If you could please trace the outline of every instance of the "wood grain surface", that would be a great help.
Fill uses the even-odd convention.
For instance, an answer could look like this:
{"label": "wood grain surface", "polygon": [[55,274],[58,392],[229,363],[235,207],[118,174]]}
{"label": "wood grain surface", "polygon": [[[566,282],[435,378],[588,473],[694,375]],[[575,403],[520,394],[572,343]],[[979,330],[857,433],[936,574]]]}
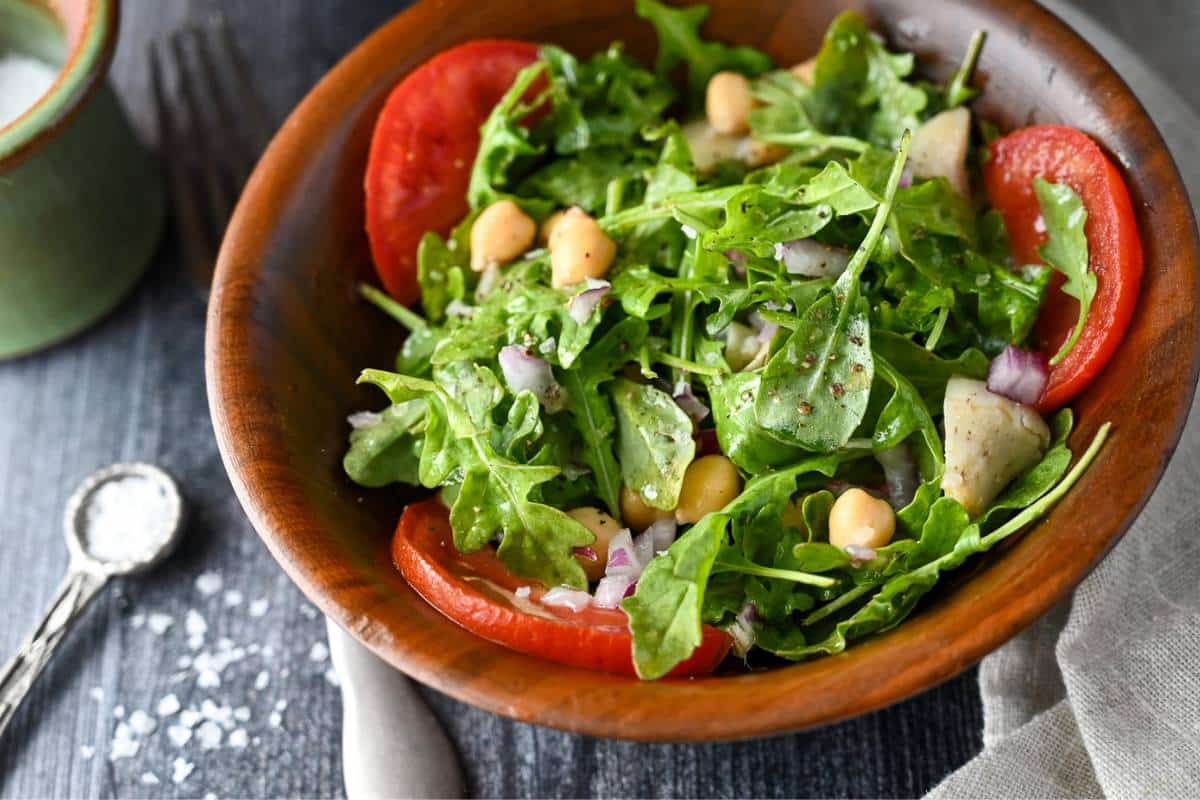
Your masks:
{"label": "wood grain surface", "polygon": [[[312,647],[324,641],[323,624],[254,536],[233,495],[217,455],[204,395],[202,364],[204,310],[168,241],[141,289],[101,326],[53,351],[0,366],[0,603],[8,610],[0,627],[0,650],[11,652],[47,602],[67,559],[59,533],[61,507],[74,485],[93,469],[115,460],[140,458],[163,464],[180,479],[193,513],[184,547],[166,566],[146,578],[125,583],[98,602],[85,627],[68,642],[0,746],[0,795],[7,797],[220,797],[340,796],[339,699]],[[589,739],[508,721],[426,692],[459,748],[473,794],[483,796],[910,796],[919,794],[979,749],[980,713],[973,675],[969,673],[891,709],[811,733],[728,745],[644,745]],[[127,0],[114,78],[140,128],[152,133],[144,51],[149,39],[223,10],[252,56],[257,81],[279,119],[344,52],[402,5],[383,1]],[[113,706],[149,710],[168,692],[197,707],[204,698],[249,709],[249,748],[174,746],[161,724],[133,757],[110,763],[105,756],[117,724]],[[1200,88],[1189,79],[1200,10],[1191,0],[1160,0],[1135,14],[1121,0],[1093,0],[1084,4],[1100,18],[1125,23],[1132,43],[1193,102],[1200,102]],[[176,664],[190,651],[183,628],[191,608],[208,621],[205,649],[216,649],[221,638],[259,651],[225,667],[220,688],[203,688]],[[206,598],[193,584],[197,574],[213,570],[245,598],[240,606],[226,606],[222,592]],[[175,625],[161,636],[134,625],[139,615],[168,613]],[[171,762],[180,756],[195,767],[181,784],[171,782]],[[270,605],[263,617],[251,616],[249,604],[263,597]],[[261,671],[270,677],[266,688],[254,688]],[[270,715],[286,702],[277,726]],[[160,785],[143,783],[145,773],[154,774]],[[89,761],[80,747],[97,748]]]}

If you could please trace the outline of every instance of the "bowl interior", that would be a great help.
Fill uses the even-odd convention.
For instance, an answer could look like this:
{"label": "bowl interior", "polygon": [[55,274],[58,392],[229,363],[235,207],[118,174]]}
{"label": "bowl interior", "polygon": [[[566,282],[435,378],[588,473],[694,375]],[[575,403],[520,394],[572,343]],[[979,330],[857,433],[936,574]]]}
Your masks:
{"label": "bowl interior", "polygon": [[388,538],[405,498],[400,491],[365,491],[348,482],[340,468],[350,411],[380,406],[380,396],[353,384],[361,367],[388,365],[401,339],[398,329],[356,298],[354,283],[373,278],[363,227],[362,176],[374,118],[392,85],[412,67],[451,44],[479,37],[509,37],[551,42],[588,54],[619,38],[642,60],[653,56],[653,35],[628,4],[548,0],[516,5],[449,0],[418,5],[375,33],[331,72],[291,117],[255,172],[233,220],[221,256],[209,314],[208,362],[210,402],[222,454],[243,506],[275,557],[321,609],[385,659],[421,681],[471,703],[511,717],[590,734],[656,740],[728,739],[798,729],[876,709],[951,677],[1019,631],[1069,591],[1119,538],[1153,489],[1179,434],[1195,380],[1197,333],[1192,311],[1197,292],[1196,237],[1187,197],[1162,140],[1124,84],[1089,47],[1034,3],[1023,0],[868,0],[763,0],[716,2],[706,29],[711,35],[764,48],[785,65],[812,55],[829,20],[846,7],[862,8],[894,45],[917,52],[924,73],[943,79],[956,67],[973,29],[989,32],[977,79],[986,91],[973,108],[1004,128],[1051,121],[1074,125],[1094,136],[1125,169],[1147,251],[1142,299],[1127,338],[1110,367],[1075,405],[1081,422],[1071,442],[1076,449],[1107,419],[1116,426],[1102,457],[1048,519],[1011,547],[989,555],[968,581],[960,581],[896,630],[830,658],[769,671],[691,680],[648,683],[569,668],[523,656],[478,639],[441,617],[409,589],[387,560]]}

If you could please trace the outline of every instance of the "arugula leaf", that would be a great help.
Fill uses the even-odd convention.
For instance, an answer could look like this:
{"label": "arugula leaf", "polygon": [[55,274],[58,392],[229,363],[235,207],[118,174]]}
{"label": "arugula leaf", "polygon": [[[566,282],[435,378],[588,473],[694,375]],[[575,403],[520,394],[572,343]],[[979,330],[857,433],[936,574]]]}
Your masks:
{"label": "arugula leaf", "polygon": [[594,534],[562,511],[529,499],[530,491],[561,473],[560,467],[519,464],[497,453],[491,443],[489,412],[481,415],[493,394],[483,373],[476,372],[477,388],[469,389],[469,409],[439,384],[379,370],[364,370],[358,382],[371,383],[382,389],[395,404],[422,398],[427,403],[429,418],[419,477],[423,485],[436,489],[453,475],[460,476],[458,493],[449,514],[456,547],[465,554],[479,550],[500,535],[499,558],[514,573],[539,580],[548,586],[563,585],[583,589],[588,583],[572,549],[592,544]]}
{"label": "arugula leaf", "polygon": [[466,295],[467,277],[470,273],[469,264],[469,234],[475,215],[471,214],[453,230],[448,241],[444,240],[435,232],[427,232],[420,241],[417,252],[417,274],[422,307],[428,320],[439,324],[445,317],[445,309],[451,300],[464,301]]}
{"label": "arugula leaf", "polygon": [[781,440],[812,451],[828,452],[843,446],[861,422],[867,406],[873,375],[873,361],[870,345],[870,328],[866,303],[861,299],[859,281],[889,218],[911,139],[907,133],[901,140],[885,192],[866,237],[835,284],[833,294],[815,302],[800,318],[795,331],[767,363],[755,409],[760,425]]}
{"label": "arugula leaf", "polygon": [[1088,215],[1079,196],[1067,184],[1052,184],[1039,177],[1034,179],[1034,189],[1044,220],[1047,238],[1039,253],[1047,264],[1064,275],[1066,279],[1061,288],[1063,292],[1079,301],[1080,308],[1078,320],[1071,334],[1049,362],[1052,366],[1061,362],[1077,342],[1084,328],[1097,288],[1096,274],[1088,270],[1089,254],[1085,228]]}
{"label": "arugula leaf", "polygon": [[394,404],[386,409],[370,424],[352,430],[349,437],[350,446],[343,460],[344,470],[351,479],[363,487],[374,488],[395,482],[417,485],[420,456],[423,441],[421,429],[426,415],[426,406],[422,400],[415,399]]}
{"label": "arugula leaf", "polygon": [[754,372],[742,372],[711,379],[706,383],[721,452],[729,458],[742,470],[757,475],[784,464],[793,463],[804,455],[802,451],[775,438],[758,424],[754,410],[755,398],[760,392],[761,374]]}
{"label": "arugula leaf", "polygon": [[653,0],[636,0],[635,8],[638,15],[653,24],[658,36],[658,51],[654,68],[661,75],[669,74],[680,61],[686,65],[689,96],[692,106],[699,106],[709,79],[718,71],[731,70],[753,77],[766,71],[772,66],[771,58],[764,53],[749,47],[732,47],[702,39],[699,29],[709,14],[709,7],[701,5],[674,8]]}
{"label": "arugula leaf", "polygon": [[646,504],[658,509],[673,510],[677,505],[685,471],[693,459],[695,451],[691,420],[668,394],[648,384],[639,384],[624,378],[617,378],[611,391],[618,424],[618,458],[624,483],[639,493]]}
{"label": "arugula leaf", "polygon": [[[481,128],[479,148],[470,175],[467,198],[472,210],[478,211],[506,197],[503,188],[508,182],[508,171],[519,162],[541,155],[545,147],[531,141],[529,132],[520,124],[540,103],[525,104],[522,100],[534,83],[546,73],[547,65],[542,60],[524,67],[517,75],[512,85],[491,112]],[[539,206],[534,216],[543,216],[548,209]],[[523,203],[519,198],[512,198],[530,211],[528,201]]]}
{"label": "arugula leaf", "polygon": [[982,47],[986,38],[986,31],[978,30],[973,33],[962,63],[945,88],[945,108],[954,108],[968,102],[979,94],[979,90],[970,87],[969,82],[977,64]]}
{"label": "arugula leaf", "polygon": [[566,407],[575,423],[583,444],[580,456],[594,472],[598,495],[613,516],[620,519],[619,497],[621,484],[621,468],[615,456],[613,444],[616,422],[610,398],[601,389],[643,344],[648,333],[648,326],[640,320],[628,318],[615,325],[583,354],[573,369],[560,371],[557,377],[567,391]]}
{"label": "arugula leaf", "polygon": [[952,375],[961,375],[977,379],[985,379],[990,361],[986,355],[977,349],[967,348],[954,359],[943,358],[927,350],[906,337],[887,331],[873,331],[872,346],[875,354],[884,358],[918,390],[927,407],[933,409],[942,409],[946,384]]}

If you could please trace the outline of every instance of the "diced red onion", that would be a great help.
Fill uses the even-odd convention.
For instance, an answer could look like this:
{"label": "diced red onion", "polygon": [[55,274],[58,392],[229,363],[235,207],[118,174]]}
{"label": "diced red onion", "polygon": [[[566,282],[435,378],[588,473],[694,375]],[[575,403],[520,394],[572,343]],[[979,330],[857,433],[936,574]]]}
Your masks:
{"label": "diced red onion", "polygon": [[852,254],[843,249],[830,246],[812,239],[801,239],[775,245],[775,257],[784,264],[786,271],[790,274],[808,277],[836,277],[845,271]]}
{"label": "diced red onion", "polygon": [[578,613],[592,604],[592,596],[586,592],[562,586],[557,586],[544,593],[539,601],[545,606],[566,608]]}
{"label": "diced red onion", "polygon": [[716,430],[714,429],[702,429],[695,433],[693,437],[696,443],[696,456],[699,457],[705,455],[720,454],[721,452]]}
{"label": "diced red onion", "polygon": [[877,554],[874,549],[869,547],[851,544],[844,548],[853,561],[858,562],[870,561],[876,558]]}
{"label": "diced red onion", "polygon": [[732,249],[724,251],[724,254],[730,263],[735,274],[739,277],[744,277],[746,273],[746,258],[745,254],[737,250]]}
{"label": "diced red onion", "polygon": [[581,325],[585,323],[599,304],[611,289],[611,283],[607,281],[588,278],[584,289],[573,296],[568,304],[568,313],[576,323]]}
{"label": "diced red onion", "polygon": [[876,454],[876,459],[884,470],[888,499],[891,506],[896,510],[903,508],[912,502],[920,481],[918,470],[907,443],[902,443]]}
{"label": "diced red onion", "polygon": [[757,630],[758,614],[752,603],[747,601],[727,630],[733,641],[734,652],[740,657],[744,658],[749,651],[753,647],[757,637]]}
{"label": "diced red onion", "polygon": [[597,608],[614,609],[618,607],[621,600],[629,594],[631,589],[636,583],[636,579],[629,576],[606,576],[599,581],[594,594],[592,602]]}
{"label": "diced red onion", "polygon": [[507,385],[514,394],[527,390],[532,392],[550,413],[562,409],[564,400],[564,391],[554,378],[550,365],[542,359],[534,355],[526,348],[516,345],[507,345],[499,351],[498,360]]}
{"label": "diced red onion", "polygon": [[1031,405],[1039,399],[1045,387],[1048,377],[1048,364],[1042,353],[1025,351],[1010,345],[990,363],[987,379],[987,390],[1016,402]]}
{"label": "diced red onion", "polygon": [[652,550],[655,554],[667,550],[675,540],[677,529],[676,521],[670,517],[666,519],[659,520],[650,525],[641,535],[650,539],[653,543]]}
{"label": "diced red onion", "polygon": [[639,581],[635,581],[629,585],[624,594],[624,597],[629,597],[633,595],[636,591],[636,590]]}
{"label": "diced red onion", "polygon": [[635,579],[640,576],[643,566],[635,548],[631,532],[627,529],[622,529],[609,541],[608,558],[605,571],[606,576],[625,576]]}
{"label": "diced red onion", "polygon": [[655,555],[655,543],[653,537],[646,532],[643,532],[633,539],[633,551],[640,566],[637,577],[639,577],[646,566]]}
{"label": "diced red onion", "polygon": [[901,176],[898,184],[899,188],[907,188],[911,186],[913,182],[913,173],[911,165],[911,161],[903,167]]}
{"label": "diced red onion", "polygon": [[690,383],[686,381],[679,381],[674,388],[673,398],[677,405],[691,418],[693,422],[698,423],[707,417],[710,413],[710,409],[701,402],[694,394]]}
{"label": "diced red onion", "polygon": [[573,549],[574,555],[585,560],[595,562],[599,560],[597,552],[591,547],[577,547]]}

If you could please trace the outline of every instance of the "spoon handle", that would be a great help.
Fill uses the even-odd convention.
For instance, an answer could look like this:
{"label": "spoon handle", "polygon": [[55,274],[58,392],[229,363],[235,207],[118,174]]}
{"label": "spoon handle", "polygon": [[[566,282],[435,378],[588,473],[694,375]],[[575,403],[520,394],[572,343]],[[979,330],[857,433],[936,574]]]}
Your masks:
{"label": "spoon handle", "polygon": [[43,619],[0,673],[0,738],[4,732],[24,698],[53,655],[58,645],[87,606],[107,581],[107,576],[73,568],[63,580]]}

